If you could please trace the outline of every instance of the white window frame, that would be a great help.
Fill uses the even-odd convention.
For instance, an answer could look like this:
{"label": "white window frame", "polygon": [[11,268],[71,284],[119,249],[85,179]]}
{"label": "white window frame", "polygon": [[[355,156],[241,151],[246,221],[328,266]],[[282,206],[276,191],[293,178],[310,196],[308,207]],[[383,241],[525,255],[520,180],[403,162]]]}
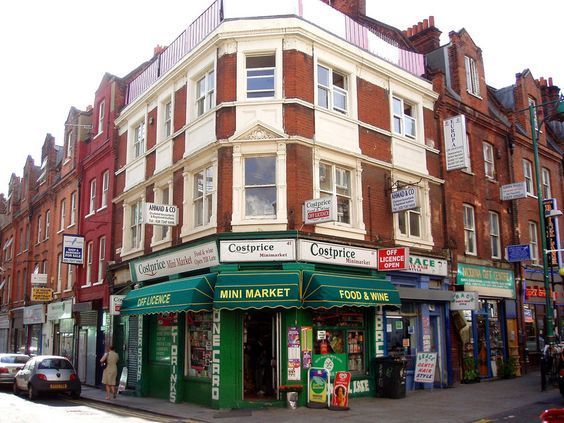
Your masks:
{"label": "white window frame", "polygon": [[42,233],[42,216],[40,215],[38,216],[37,229],[37,243],[39,243],[43,240],[41,239]]}
{"label": "white window frame", "polygon": [[143,120],[133,126],[132,147],[131,151],[132,153],[132,161],[144,155],[146,146],[146,128],[145,121]]}
{"label": "white window frame", "polygon": [[60,252],[57,257],[57,287],[56,292],[60,294],[62,287],[62,255]]}
{"label": "white window frame", "polygon": [[71,193],[71,207],[70,222],[68,227],[71,227],[75,225],[76,221],[76,213],[77,209],[76,204],[76,191],[75,191]]}
{"label": "white window frame", "polygon": [[129,225],[127,229],[128,233],[127,239],[129,248],[126,250],[131,251],[137,251],[143,249],[144,231],[144,225],[142,222],[142,210],[144,202],[140,199],[139,199],[128,206],[129,210],[128,221]]}
{"label": "white window frame", "polygon": [[[162,204],[166,204],[170,205],[173,204],[173,183],[172,178],[159,184],[156,183],[153,190],[154,194],[155,203]],[[153,236],[151,242],[151,246],[153,246],[165,242],[170,242],[172,239],[172,227],[163,225],[153,225]]]}
{"label": "white window frame", "polygon": [[91,215],[95,213],[96,209],[96,188],[97,190],[96,178],[93,178],[90,182],[90,193],[89,206],[89,210],[88,215]]}
{"label": "white window frame", "polygon": [[50,226],[50,210],[47,210],[45,216],[45,229],[44,240],[50,239],[49,238]]}
{"label": "white window frame", "polygon": [[[275,201],[274,213],[270,214],[247,214],[247,195],[250,190],[265,188],[270,188],[274,189],[276,198],[277,179],[276,177],[278,169],[276,167],[276,154],[266,154],[264,155],[249,155],[243,158],[243,204],[244,208],[243,215],[245,219],[276,219],[277,211],[280,206],[276,200]],[[273,160],[275,165],[274,176],[274,180],[271,182],[263,184],[255,184],[247,183],[246,176],[247,163],[251,160],[259,159],[265,159],[269,158]]]}
{"label": "white window frame", "polygon": [[465,56],[465,64],[466,78],[467,92],[477,97],[480,97],[480,86],[479,75],[476,60],[468,56]]}
{"label": "white window frame", "polygon": [[102,283],[104,279],[105,272],[106,248],[106,238],[107,237],[103,236],[99,238],[99,245],[98,268],[98,283]]}
{"label": "white window frame", "polygon": [[68,132],[67,137],[67,141],[66,158],[70,159],[72,157],[73,147],[72,138],[73,132],[72,130]]}
{"label": "white window frame", "polygon": [[[316,91],[317,105],[322,108],[330,110],[346,115],[349,113],[349,93],[350,89],[349,84],[350,78],[347,73],[337,70],[325,64],[317,63],[316,74],[317,87]],[[337,75],[341,77],[343,82],[343,87],[334,84],[334,75]],[[322,69],[327,72],[327,82],[325,83],[321,82],[320,73],[321,68]],[[336,98],[339,97],[343,99],[344,107],[339,107],[336,103]],[[325,105],[321,100],[320,91],[324,93],[327,100]]]}
{"label": "white window frame", "polygon": [[[192,196],[192,208],[194,219],[194,228],[209,226],[212,219],[215,193],[215,171],[214,166],[211,164],[193,173]],[[196,187],[197,180],[200,174],[202,175],[202,188],[201,195],[198,195],[199,192]],[[211,187],[208,183],[208,177],[211,177]],[[201,222],[198,221],[197,216],[201,216]]]}
{"label": "white window frame", "polygon": [[[348,221],[343,220],[343,214],[337,210],[337,223],[343,225],[351,226],[353,221],[352,211],[353,193],[354,171],[344,166],[323,160],[319,162],[318,173],[318,185],[321,198],[322,197],[331,197],[338,203],[339,198],[348,202]],[[323,166],[328,167],[331,173],[330,180],[331,187],[327,189],[322,188],[321,183],[321,167]],[[347,175],[348,173],[348,194],[338,191],[339,186],[347,188],[345,185],[339,185],[337,179],[341,179],[342,181],[341,175]]]}
{"label": "white window frame", "polygon": [[485,176],[490,179],[495,179],[495,166],[494,153],[494,149],[493,145],[487,142],[483,142],[483,150],[484,168]]}
{"label": "white window frame", "polygon": [[[277,61],[276,52],[270,52],[272,53],[256,54],[249,54],[245,56],[245,87],[246,97],[248,100],[271,99],[276,96],[276,87],[277,83],[276,80],[277,76],[276,73]],[[260,67],[248,67],[248,59],[258,58],[260,57],[272,57],[274,60],[274,66]],[[253,90],[249,89],[249,80],[260,79],[266,79],[268,78],[272,78],[272,88]],[[250,74],[250,70],[257,72],[264,72],[264,74],[252,75]]]}
{"label": "white window frame", "polygon": [[547,199],[552,197],[551,188],[550,173],[549,169],[545,168],[541,168],[541,178],[543,194],[543,199]]}
{"label": "white window frame", "polygon": [[87,244],[86,266],[86,278],[84,287],[85,286],[91,286],[92,282],[92,275],[93,253],[93,241],[89,241]]}
{"label": "white window frame", "polygon": [[97,135],[101,134],[103,131],[103,127],[105,116],[105,99],[104,99],[99,103],[98,112],[98,126],[97,131],[98,129]]}
{"label": "white window frame", "polygon": [[529,221],[528,223],[529,239],[529,243],[531,256],[531,260],[535,263],[539,263],[539,254],[538,247],[539,243],[538,232],[538,227],[537,223],[533,221]]}
{"label": "white window frame", "polygon": [[195,81],[195,97],[194,108],[196,117],[202,116],[215,107],[215,70],[213,68],[209,70]]}
{"label": "white window frame", "polygon": [[[489,211],[489,227],[490,239],[491,257],[494,259],[502,259],[501,244],[500,219],[499,213],[493,211]],[[497,250],[497,254],[495,253]]]}
{"label": "white window frame", "polygon": [[102,193],[100,209],[103,209],[107,207],[108,203],[109,185],[110,181],[110,177],[109,170],[105,170],[102,176]]}
{"label": "white window frame", "polygon": [[[409,101],[404,100],[402,97],[394,95],[392,98],[392,129],[394,133],[413,139],[417,139],[417,105]],[[406,105],[410,107],[412,114],[411,115],[405,113]],[[413,128],[411,132],[407,131],[407,126],[411,126]],[[399,129],[395,127],[397,122]]]}
{"label": "white window frame", "polygon": [[[408,238],[413,238],[417,239],[421,238],[422,232],[422,215],[420,207],[417,208],[397,213],[398,225],[398,229],[401,235]],[[412,230],[411,220],[412,216],[416,216],[417,218],[419,235],[414,234]],[[405,220],[404,226],[406,231],[402,231],[401,226],[401,219]]]}
{"label": "white window frame", "polygon": [[465,246],[465,254],[472,255],[477,255],[477,244],[476,227],[475,210],[474,206],[467,204],[463,204],[463,219]]}
{"label": "white window frame", "polygon": [[66,199],[62,199],[60,203],[60,217],[59,232],[61,232],[65,229],[66,211]]}
{"label": "white window frame", "polygon": [[532,164],[529,160],[525,159],[523,159],[523,173],[525,181],[526,187],[526,193],[535,197],[534,180],[532,168]]}

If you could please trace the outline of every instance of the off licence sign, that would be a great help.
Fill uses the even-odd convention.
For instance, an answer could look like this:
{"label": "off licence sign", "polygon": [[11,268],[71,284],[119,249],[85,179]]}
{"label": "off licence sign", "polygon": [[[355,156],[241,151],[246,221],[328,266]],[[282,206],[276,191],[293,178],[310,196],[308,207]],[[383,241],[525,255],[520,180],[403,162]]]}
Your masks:
{"label": "off licence sign", "polygon": [[384,271],[405,270],[408,268],[409,260],[409,248],[405,247],[400,247],[396,248],[390,248],[380,249],[377,251],[378,261],[378,271]]}

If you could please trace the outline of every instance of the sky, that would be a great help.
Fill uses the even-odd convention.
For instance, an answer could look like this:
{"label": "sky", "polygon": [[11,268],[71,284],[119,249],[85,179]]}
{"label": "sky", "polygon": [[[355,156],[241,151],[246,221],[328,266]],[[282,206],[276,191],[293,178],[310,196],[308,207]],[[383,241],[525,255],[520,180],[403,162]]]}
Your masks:
{"label": "sky", "polygon": [[[202,12],[211,4],[213,0],[161,0],[157,2],[145,0],[98,0],[90,2],[63,0],[23,0],[6,3],[0,16],[0,34],[2,57],[0,64],[0,118],[2,152],[0,156],[0,192],[7,194],[11,173],[21,176],[27,156],[32,155],[36,165],[40,164],[41,148],[48,132],[56,137],[56,144],[63,145],[64,124],[71,106],[84,110],[93,102],[94,94],[105,72],[123,77],[138,65],[151,57],[155,46],[169,44]],[[521,0],[457,2],[450,0],[403,0],[400,8],[396,2],[367,0],[367,15],[399,29],[406,29],[431,15],[435,16],[435,25],[442,31],[441,44],[448,43],[448,33],[465,28],[483,52],[487,84],[499,88],[515,83],[515,74],[529,68],[535,78],[552,77],[555,85],[564,87],[564,56],[559,38],[562,34],[561,0],[546,0],[536,3]]]}

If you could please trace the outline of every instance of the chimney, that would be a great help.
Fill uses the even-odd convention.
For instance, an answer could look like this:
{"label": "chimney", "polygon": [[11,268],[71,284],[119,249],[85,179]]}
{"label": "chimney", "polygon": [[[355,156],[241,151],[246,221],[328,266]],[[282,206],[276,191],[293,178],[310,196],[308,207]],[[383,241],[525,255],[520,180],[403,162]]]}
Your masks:
{"label": "chimney", "polygon": [[161,54],[166,48],[166,46],[165,46],[158,45],[154,47],[154,56],[157,56]]}
{"label": "chimney", "polygon": [[434,16],[430,16],[430,17],[409,28],[403,32],[405,36],[409,38],[414,47],[419,53],[426,54],[440,47],[440,36],[442,32],[437,28],[435,26]]}
{"label": "chimney", "polygon": [[550,103],[543,106],[544,116],[552,116],[555,112],[558,105],[558,101],[560,97],[560,88],[553,84],[552,76],[548,78],[548,84],[545,78],[541,77],[539,83],[541,94],[542,103]]}
{"label": "chimney", "polygon": [[321,0],[325,3],[329,5],[342,13],[347,15],[355,21],[358,17],[362,17],[366,16],[366,0]]}

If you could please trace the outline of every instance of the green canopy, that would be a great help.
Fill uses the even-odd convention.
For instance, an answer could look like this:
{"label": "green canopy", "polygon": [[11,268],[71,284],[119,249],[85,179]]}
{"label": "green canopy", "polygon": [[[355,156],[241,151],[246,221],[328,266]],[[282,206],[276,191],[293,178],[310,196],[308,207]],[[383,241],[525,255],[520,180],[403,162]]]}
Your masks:
{"label": "green canopy", "polygon": [[352,275],[347,275],[307,271],[303,271],[303,307],[308,308],[327,308],[347,306],[366,306],[389,305],[400,306],[400,298],[397,289],[389,282],[384,279]]}
{"label": "green canopy", "polygon": [[121,315],[134,315],[172,312],[189,311],[211,311],[213,306],[214,286],[216,280],[217,274],[213,273],[198,276],[159,283],[131,291],[125,297],[120,311]]}
{"label": "green canopy", "polygon": [[298,271],[279,271],[277,272],[246,272],[222,273],[218,275],[214,297],[214,308],[230,310],[239,309],[250,309],[273,308],[281,307],[285,308],[300,307],[300,275]]}

